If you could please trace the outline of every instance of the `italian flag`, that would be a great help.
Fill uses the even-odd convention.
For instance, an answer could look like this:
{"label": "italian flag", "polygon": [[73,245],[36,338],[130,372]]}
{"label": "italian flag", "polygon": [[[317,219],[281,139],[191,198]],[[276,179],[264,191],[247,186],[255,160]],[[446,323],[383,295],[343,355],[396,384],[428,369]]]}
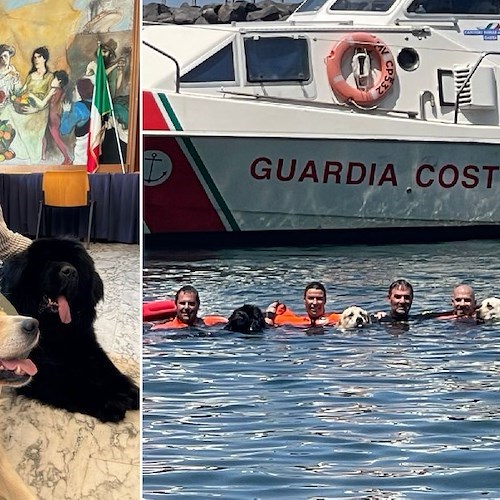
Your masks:
{"label": "italian flag", "polygon": [[107,114],[111,112],[111,104],[108,89],[108,83],[102,54],[100,45],[98,46],[97,53],[97,63],[90,118],[90,126],[87,153],[87,173],[95,173],[99,167],[99,157],[101,153],[101,145],[104,137],[105,129],[103,122],[103,117]]}

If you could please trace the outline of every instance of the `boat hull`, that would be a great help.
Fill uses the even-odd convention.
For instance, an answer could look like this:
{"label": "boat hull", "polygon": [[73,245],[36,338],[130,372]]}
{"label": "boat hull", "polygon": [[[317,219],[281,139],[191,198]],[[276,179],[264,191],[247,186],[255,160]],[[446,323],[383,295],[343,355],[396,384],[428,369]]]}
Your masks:
{"label": "boat hull", "polygon": [[441,141],[383,140],[366,140],[323,138],[295,138],[168,135],[159,133],[144,136],[144,206],[145,231],[152,234],[278,232],[297,233],[304,231],[312,232],[410,228],[475,227],[491,228],[493,236],[500,222],[500,161],[498,145]]}

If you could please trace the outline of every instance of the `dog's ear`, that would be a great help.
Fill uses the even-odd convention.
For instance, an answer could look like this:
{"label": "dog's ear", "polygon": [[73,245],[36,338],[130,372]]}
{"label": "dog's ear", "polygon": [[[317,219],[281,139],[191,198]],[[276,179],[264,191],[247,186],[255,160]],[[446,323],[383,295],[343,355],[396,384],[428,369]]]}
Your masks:
{"label": "dog's ear", "polygon": [[240,321],[240,317],[241,315],[239,309],[235,309],[231,314],[228,319],[228,321],[224,327],[225,330],[234,331],[238,331],[234,329]]}
{"label": "dog's ear", "polygon": [[251,321],[250,330],[252,332],[260,332],[264,330],[267,326],[264,319],[256,318],[255,318]]}
{"label": "dog's ear", "polygon": [[23,279],[23,275],[26,269],[27,265],[27,260],[23,255],[19,254],[18,256],[8,259],[4,262],[2,278],[2,291],[6,293],[11,289],[15,288],[20,285]]}
{"label": "dog's ear", "polygon": [[255,306],[253,308],[252,315],[251,328],[250,326],[251,331],[256,332],[260,332],[264,330],[267,326],[264,315],[262,311],[259,307]]}
{"label": "dog's ear", "polygon": [[[30,289],[38,284],[31,282],[31,273],[28,264],[27,252],[26,250],[8,259],[4,263],[1,284],[1,291],[12,303],[17,310],[28,311],[33,311],[29,314],[34,314],[38,308],[38,304],[34,296],[24,293],[23,290]],[[17,300],[13,299],[17,296]]]}
{"label": "dog's ear", "polygon": [[92,290],[92,300],[94,307],[101,300],[104,298],[104,288],[102,279],[96,271],[93,271]]}
{"label": "dog's ear", "polygon": [[24,276],[28,266],[28,260],[26,257],[26,252],[24,251],[21,253],[4,261],[1,284],[1,291],[7,295],[12,291],[20,287],[23,287],[23,283],[25,280]]}

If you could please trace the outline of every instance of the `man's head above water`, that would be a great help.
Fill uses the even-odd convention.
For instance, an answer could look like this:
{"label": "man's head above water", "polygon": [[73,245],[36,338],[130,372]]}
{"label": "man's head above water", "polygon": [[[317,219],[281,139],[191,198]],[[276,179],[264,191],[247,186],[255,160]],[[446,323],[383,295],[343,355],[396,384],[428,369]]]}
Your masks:
{"label": "man's head above water", "polygon": [[451,300],[454,312],[457,317],[473,317],[475,313],[476,307],[476,303],[475,294],[471,286],[463,284],[459,284],[453,288]]}

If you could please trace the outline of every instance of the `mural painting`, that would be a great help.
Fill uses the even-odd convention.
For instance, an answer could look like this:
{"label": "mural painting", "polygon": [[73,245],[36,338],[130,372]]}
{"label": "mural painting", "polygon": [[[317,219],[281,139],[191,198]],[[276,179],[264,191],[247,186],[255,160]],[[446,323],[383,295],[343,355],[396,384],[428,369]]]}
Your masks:
{"label": "mural painting", "polygon": [[103,54],[115,118],[108,119],[101,163],[120,163],[118,143],[125,159],[129,132],[129,111],[134,0],[2,0],[0,12],[4,27],[0,33],[0,166],[17,165],[86,165],[86,151],[96,63],[96,51],[99,43]]}

